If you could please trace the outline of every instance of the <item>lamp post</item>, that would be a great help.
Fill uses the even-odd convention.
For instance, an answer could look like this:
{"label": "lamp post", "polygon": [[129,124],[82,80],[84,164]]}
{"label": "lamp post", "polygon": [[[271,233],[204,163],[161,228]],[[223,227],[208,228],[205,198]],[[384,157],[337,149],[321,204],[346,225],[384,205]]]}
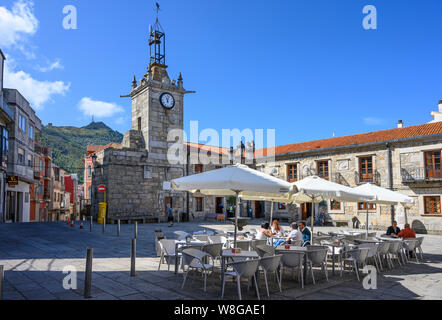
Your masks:
{"label": "lamp post", "polygon": [[94,211],[95,213],[95,205],[94,201],[95,191],[93,185],[94,184],[93,181],[95,166],[97,158],[96,154],[94,152],[91,157],[92,163],[91,180],[91,217],[93,214]]}

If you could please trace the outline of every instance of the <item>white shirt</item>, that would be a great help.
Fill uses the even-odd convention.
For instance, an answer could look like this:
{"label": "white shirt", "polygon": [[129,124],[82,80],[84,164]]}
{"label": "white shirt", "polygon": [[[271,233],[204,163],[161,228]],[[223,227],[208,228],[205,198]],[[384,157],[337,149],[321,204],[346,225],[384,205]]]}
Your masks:
{"label": "white shirt", "polygon": [[289,237],[292,241],[296,241],[301,240],[302,242],[302,232],[298,231],[300,230],[295,229],[290,232]]}
{"label": "white shirt", "polygon": [[267,235],[260,231],[259,230],[256,236],[256,239],[259,240],[265,240],[269,237]]}
{"label": "white shirt", "polygon": [[272,225],[272,233],[276,235],[278,237],[283,236],[283,231],[281,227],[280,226],[280,230],[281,231],[277,232],[276,231]]}

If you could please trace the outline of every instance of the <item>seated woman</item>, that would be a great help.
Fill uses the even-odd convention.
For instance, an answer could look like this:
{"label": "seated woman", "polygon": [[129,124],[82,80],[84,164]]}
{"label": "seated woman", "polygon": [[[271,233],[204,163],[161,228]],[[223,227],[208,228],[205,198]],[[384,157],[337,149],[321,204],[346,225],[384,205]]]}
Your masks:
{"label": "seated woman", "polygon": [[283,231],[279,224],[279,221],[275,219],[272,224],[272,228],[271,229],[273,236],[280,237],[284,236],[283,235]]}
{"label": "seated woman", "polygon": [[265,240],[269,238],[273,237],[273,235],[271,231],[270,232],[270,227],[269,223],[263,223],[257,233],[256,238],[258,240]]}

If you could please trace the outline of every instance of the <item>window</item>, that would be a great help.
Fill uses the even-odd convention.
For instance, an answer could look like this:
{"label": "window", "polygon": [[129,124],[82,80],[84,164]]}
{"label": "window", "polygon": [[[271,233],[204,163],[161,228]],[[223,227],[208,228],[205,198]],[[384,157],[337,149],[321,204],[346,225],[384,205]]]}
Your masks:
{"label": "window", "polygon": [[33,156],[30,154],[28,154],[27,159],[27,163],[28,167],[32,168],[33,166]]}
{"label": "window", "polygon": [[40,159],[40,171],[43,172],[44,170],[44,161]]}
{"label": "window", "polygon": [[1,165],[4,167],[8,166],[7,165],[8,159],[9,145],[8,136],[9,136],[7,128],[1,127],[1,151]]}
{"label": "window", "polygon": [[376,204],[372,203],[368,203],[362,202],[360,203],[358,203],[358,210],[367,210],[367,206],[368,206],[368,210],[376,210]]}
{"label": "window", "polygon": [[327,180],[329,179],[329,174],[328,161],[321,161],[317,163],[318,175],[320,177]]}
{"label": "window", "polygon": [[195,164],[195,172],[196,174],[204,172],[203,171],[203,165],[201,164]]}
{"label": "window", "polygon": [[331,200],[330,203],[330,209],[333,210],[341,210],[341,202],[335,200]]}
{"label": "window", "polygon": [[426,196],[424,198],[425,214],[441,214],[441,200],[440,196]]}
{"label": "window", "polygon": [[25,164],[25,156],[24,152],[25,153],[23,149],[19,148],[18,149],[18,163],[21,164]]}
{"label": "window", "polygon": [[29,125],[29,128],[28,135],[30,139],[34,139],[34,127],[31,125]]}
{"label": "window", "polygon": [[196,211],[198,212],[202,212],[203,210],[203,199],[205,198],[201,197],[197,197],[196,199],[195,197],[196,203]]}
{"label": "window", "polygon": [[439,151],[431,151],[429,152],[425,152],[425,170],[426,178],[440,178],[442,177],[441,172],[441,152]]}
{"label": "window", "polygon": [[359,158],[359,164],[360,182],[373,182],[373,160],[371,156],[369,157],[363,157]]}
{"label": "window", "polygon": [[286,208],[286,204],[282,203],[278,203],[278,210],[286,210],[287,206]]}
{"label": "window", "polygon": [[19,129],[23,131],[24,132],[26,132],[26,122],[27,122],[25,117],[23,115],[19,114]]}
{"label": "window", "polygon": [[297,164],[291,164],[287,166],[287,178],[289,182],[294,182],[298,181],[297,166]]}

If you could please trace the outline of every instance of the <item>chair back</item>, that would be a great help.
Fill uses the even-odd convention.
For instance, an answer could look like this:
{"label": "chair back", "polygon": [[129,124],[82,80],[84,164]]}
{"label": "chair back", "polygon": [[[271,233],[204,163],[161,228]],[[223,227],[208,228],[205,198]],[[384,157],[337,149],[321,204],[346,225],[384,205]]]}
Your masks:
{"label": "chair back", "polygon": [[188,233],[183,231],[176,231],[173,233],[177,236],[177,240],[181,241],[186,239],[187,236],[191,237],[192,236]]}
{"label": "chair back", "polygon": [[174,240],[166,239],[162,239],[164,240],[160,240],[159,243],[161,250],[166,256],[175,256],[175,245],[176,241]]}
{"label": "chair back", "polygon": [[256,247],[259,245],[265,245],[267,244],[267,240],[256,240],[256,239],[251,241],[251,245],[250,246],[252,250],[256,250]]}
{"label": "chair back", "polygon": [[368,237],[371,238],[376,237],[377,233],[375,232],[370,232],[372,233],[368,233]]}
{"label": "chair back", "polygon": [[291,241],[291,245],[293,246],[302,247],[303,243],[303,241],[301,240],[297,240],[295,241]]}
{"label": "chair back", "polygon": [[307,255],[308,259],[312,262],[313,265],[317,265],[322,263],[322,262],[326,261],[327,257],[327,252],[328,254],[329,248],[327,247],[323,247],[323,248],[312,250],[307,250]]}
{"label": "chair back", "polygon": [[414,239],[405,239],[403,243],[404,248],[405,248],[409,251],[413,251],[418,247],[419,241],[420,240]]}
{"label": "chair back", "polygon": [[389,253],[395,253],[393,254],[397,253],[402,245],[402,242],[398,241],[392,241],[390,242]]}
{"label": "chair back", "polygon": [[357,263],[365,263],[366,260],[368,256],[370,249],[368,248],[358,248],[360,249],[355,249],[348,252],[352,258],[356,260]]}
{"label": "chair back", "polygon": [[197,249],[191,248],[187,248],[182,251],[183,263],[184,265],[188,265],[194,267],[198,267],[200,268],[205,266],[202,262],[204,257],[208,256],[208,253],[202,251]]}
{"label": "chair back", "polygon": [[424,238],[425,237],[419,237],[417,238],[416,238],[419,242],[417,246],[418,247],[420,247],[422,245]]}
{"label": "chair back", "polygon": [[388,242],[380,242],[378,248],[378,252],[381,254],[387,254],[389,251],[390,243]]}
{"label": "chair back", "polygon": [[304,252],[290,251],[288,250],[282,253],[282,255],[281,262],[283,266],[292,267],[297,267],[301,265],[302,265],[304,256],[305,254]]}
{"label": "chair back", "polygon": [[221,256],[223,245],[222,243],[214,243],[210,244],[207,244],[202,247],[202,251],[207,253],[211,255],[213,258]]}
{"label": "chair back", "polygon": [[256,272],[258,268],[259,263],[259,259],[249,259],[251,260],[246,260],[233,262],[228,264],[228,265],[233,267],[234,271],[239,275],[239,277],[251,278]]}
{"label": "chair back", "polygon": [[[237,241],[236,243],[236,247],[241,249],[243,251],[249,251],[249,249],[251,242],[249,241]],[[233,241],[232,244],[233,246]]]}
{"label": "chair back", "polygon": [[208,241],[208,237],[210,236],[207,235],[193,235],[193,238],[200,241],[204,241],[206,242]]}
{"label": "chair back", "polygon": [[268,272],[272,272],[276,271],[280,264],[281,263],[282,255],[274,255],[276,256],[271,256],[263,257],[260,259],[259,264],[264,270]]}
{"label": "chair back", "polygon": [[257,245],[255,248],[255,249],[260,257],[270,256],[274,256],[275,254],[275,249],[271,246],[265,244],[263,245]]}
{"label": "chair back", "polygon": [[375,243],[365,243],[358,245],[358,248],[368,248],[369,250],[369,252],[368,257],[372,257],[376,255],[378,251],[379,245]]}
{"label": "chair back", "polygon": [[224,236],[216,235],[214,236],[208,236],[208,239],[209,243],[214,244],[218,244],[220,243],[224,245],[227,241],[227,238]]}

